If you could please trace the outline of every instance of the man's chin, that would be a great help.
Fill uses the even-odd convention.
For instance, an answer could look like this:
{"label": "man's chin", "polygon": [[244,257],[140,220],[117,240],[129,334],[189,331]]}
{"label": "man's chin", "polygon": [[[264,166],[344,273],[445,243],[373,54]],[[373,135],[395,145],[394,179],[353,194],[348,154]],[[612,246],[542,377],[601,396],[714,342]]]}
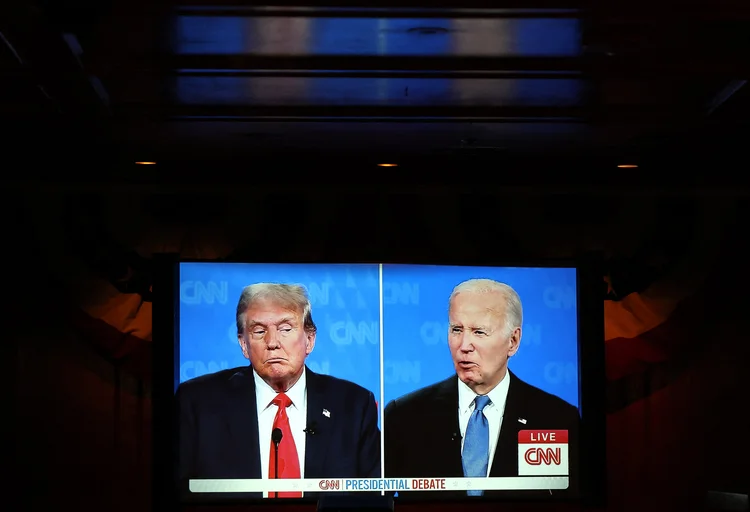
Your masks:
{"label": "man's chin", "polygon": [[271,378],[276,379],[282,379],[289,378],[293,373],[287,363],[281,362],[275,363],[266,363],[264,366],[264,373]]}
{"label": "man's chin", "polygon": [[279,364],[275,364],[273,365],[264,365],[263,372],[261,375],[262,379],[278,392],[287,390],[289,388],[298,380],[299,376],[288,364],[283,365]]}
{"label": "man's chin", "polygon": [[468,385],[476,383],[479,378],[479,374],[474,367],[470,368],[462,368],[460,367],[456,369],[458,377],[461,381]]}

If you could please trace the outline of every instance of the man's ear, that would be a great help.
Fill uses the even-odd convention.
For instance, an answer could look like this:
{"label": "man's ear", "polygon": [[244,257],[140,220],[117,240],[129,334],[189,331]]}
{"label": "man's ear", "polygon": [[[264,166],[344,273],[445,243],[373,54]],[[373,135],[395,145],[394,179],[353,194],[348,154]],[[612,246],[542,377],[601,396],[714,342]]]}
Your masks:
{"label": "man's ear", "polygon": [[316,337],[316,333],[314,332],[310,332],[306,333],[306,341],[305,354],[308,355],[313,351],[315,345]]}
{"label": "man's ear", "polygon": [[516,327],[513,331],[510,338],[510,345],[508,353],[508,357],[515,355],[519,348],[521,339],[522,331],[521,327]]}
{"label": "man's ear", "polygon": [[242,334],[238,334],[237,336],[239,345],[240,345],[242,351],[245,358],[249,360],[250,358],[249,348],[247,342],[246,344]]}

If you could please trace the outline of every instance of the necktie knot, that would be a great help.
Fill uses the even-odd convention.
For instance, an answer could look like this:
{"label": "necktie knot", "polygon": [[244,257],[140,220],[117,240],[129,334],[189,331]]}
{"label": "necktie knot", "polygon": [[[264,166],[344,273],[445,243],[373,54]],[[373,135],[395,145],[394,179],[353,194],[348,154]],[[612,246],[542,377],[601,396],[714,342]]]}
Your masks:
{"label": "necktie knot", "polygon": [[292,403],[291,399],[284,393],[278,393],[271,402],[281,408],[285,409],[289,407]]}
{"label": "necktie knot", "polygon": [[485,407],[491,403],[489,396],[485,395],[478,395],[475,399],[475,410],[482,412]]}

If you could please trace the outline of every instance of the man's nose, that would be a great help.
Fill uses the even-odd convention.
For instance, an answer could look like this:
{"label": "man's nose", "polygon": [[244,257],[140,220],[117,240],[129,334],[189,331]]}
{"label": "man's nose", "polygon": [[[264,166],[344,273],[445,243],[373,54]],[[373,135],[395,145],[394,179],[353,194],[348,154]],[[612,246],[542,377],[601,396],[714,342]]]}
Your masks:
{"label": "man's nose", "polygon": [[274,349],[280,347],[279,335],[278,331],[274,329],[270,329],[267,334],[266,339],[267,349]]}
{"label": "man's nose", "polygon": [[459,350],[463,352],[469,352],[473,351],[473,346],[468,338],[465,334],[461,333],[460,338]]}

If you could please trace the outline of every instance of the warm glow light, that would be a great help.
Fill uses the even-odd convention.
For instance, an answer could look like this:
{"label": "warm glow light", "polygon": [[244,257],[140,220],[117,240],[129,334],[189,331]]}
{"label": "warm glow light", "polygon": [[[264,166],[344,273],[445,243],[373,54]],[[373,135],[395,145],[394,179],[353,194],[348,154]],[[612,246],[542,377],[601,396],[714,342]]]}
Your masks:
{"label": "warm glow light", "polygon": [[623,164],[616,166],[619,168],[624,168],[622,169],[629,168],[638,168],[638,165],[632,164]]}
{"label": "warm glow light", "polygon": [[137,161],[139,162],[134,162],[138,165],[156,165],[156,162],[150,161]]}
{"label": "warm glow light", "polygon": [[398,166],[398,164],[390,163],[381,163],[376,165],[383,167],[394,167]]}

